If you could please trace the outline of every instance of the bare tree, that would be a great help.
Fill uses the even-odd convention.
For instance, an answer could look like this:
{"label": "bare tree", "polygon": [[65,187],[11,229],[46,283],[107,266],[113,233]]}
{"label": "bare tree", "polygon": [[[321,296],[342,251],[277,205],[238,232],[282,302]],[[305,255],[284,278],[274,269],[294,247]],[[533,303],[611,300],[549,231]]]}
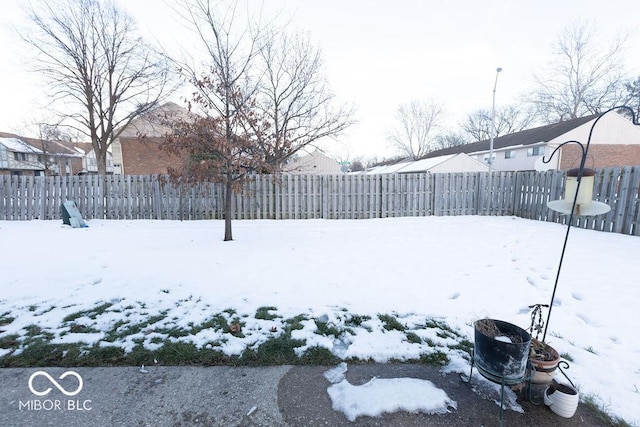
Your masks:
{"label": "bare tree", "polygon": [[315,144],[323,138],[336,137],[353,123],[353,112],[343,106],[334,107],[334,98],[323,75],[322,60],[319,49],[313,47],[308,37],[298,34],[290,36],[283,32],[272,32],[264,39],[260,51],[260,62],[257,67],[262,68],[258,103],[263,115],[270,123],[270,128],[262,141],[266,162],[271,165],[273,170],[280,170],[289,158],[303,148]]}
{"label": "bare tree", "polygon": [[627,99],[625,104],[632,108],[636,116],[636,117],[640,117],[640,76],[633,81],[627,82],[625,85],[627,92]]}
{"label": "bare tree", "polygon": [[46,121],[39,121],[36,124],[38,131],[38,139],[33,141],[32,144],[42,151],[41,162],[44,167],[45,175],[66,174],[61,171],[70,159],[69,149],[63,146],[60,146],[59,142],[71,142],[72,137],[63,130],[57,124],[53,124]]}
{"label": "bare tree", "polygon": [[619,35],[606,48],[602,48],[594,24],[574,23],[560,33],[554,47],[554,58],[545,73],[534,76],[536,88],[525,98],[534,105],[539,116],[545,123],[554,123],[604,111],[624,100],[624,80],[623,49],[627,38]]}
{"label": "bare tree", "polygon": [[[190,154],[190,160],[199,160],[205,169],[225,184],[225,241],[232,240],[232,195],[238,184],[250,170],[264,170],[266,165],[258,160],[264,159],[264,153],[257,150],[258,142],[265,136],[263,121],[257,115],[255,97],[258,91],[257,79],[253,75],[263,33],[259,25],[244,27],[238,23],[240,11],[237,3],[214,2],[210,0],[193,0],[182,3],[179,12],[204,47],[207,55],[203,71],[197,63],[182,62],[182,70],[195,89],[193,99],[189,106],[205,117],[191,126],[176,126],[179,132],[167,141],[180,149],[186,149]],[[192,166],[182,172],[188,176],[203,176],[202,170],[194,175]]]}
{"label": "bare tree", "polygon": [[442,107],[438,102],[434,101],[413,100],[408,103],[402,104],[398,107],[396,114],[397,124],[386,137],[392,146],[410,159],[415,160],[420,158],[437,147],[437,136],[444,114]]}
{"label": "bare tree", "polygon": [[[516,106],[511,105],[501,108],[497,108],[495,112],[495,132],[494,137],[505,135],[524,130],[533,122],[535,117],[533,113]],[[466,120],[460,124],[460,127],[471,142],[483,141],[491,138],[493,130],[492,115],[490,110],[477,110],[467,116]]]}
{"label": "bare tree", "polygon": [[168,94],[169,70],[168,63],[151,49],[137,34],[133,18],[122,11],[110,0],[53,0],[39,3],[28,11],[31,27],[22,31],[22,38],[35,49],[34,68],[48,79],[53,105],[60,104],[65,110],[57,112],[66,124],[90,138],[98,163],[98,174],[106,175],[106,160],[108,148],[130,122],[153,108]]}
{"label": "bare tree", "polygon": [[469,142],[465,137],[465,136],[458,132],[447,132],[437,136],[435,145],[437,150],[443,149],[460,146],[468,143]]}

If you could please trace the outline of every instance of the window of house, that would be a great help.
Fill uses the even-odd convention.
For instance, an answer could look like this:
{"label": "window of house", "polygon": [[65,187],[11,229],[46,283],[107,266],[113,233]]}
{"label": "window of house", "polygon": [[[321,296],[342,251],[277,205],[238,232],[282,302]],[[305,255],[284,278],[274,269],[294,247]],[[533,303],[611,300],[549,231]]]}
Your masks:
{"label": "window of house", "polygon": [[535,146],[537,147],[532,147],[527,149],[527,156],[529,157],[536,156],[540,156],[544,155],[544,147],[542,146]]}
{"label": "window of house", "polygon": [[507,159],[512,159],[516,157],[516,151],[514,150],[506,150],[505,153],[504,158]]}
{"label": "window of house", "polygon": [[[489,163],[489,154],[485,154],[483,157],[483,161],[486,163]],[[491,155],[492,163],[495,162],[496,156],[496,155],[494,152],[492,156]]]}
{"label": "window of house", "polygon": [[34,172],[34,176],[42,176],[42,172],[44,171],[36,170]]}
{"label": "window of house", "polygon": [[14,152],[14,159],[18,161],[25,161],[26,159],[26,153],[24,153]]}

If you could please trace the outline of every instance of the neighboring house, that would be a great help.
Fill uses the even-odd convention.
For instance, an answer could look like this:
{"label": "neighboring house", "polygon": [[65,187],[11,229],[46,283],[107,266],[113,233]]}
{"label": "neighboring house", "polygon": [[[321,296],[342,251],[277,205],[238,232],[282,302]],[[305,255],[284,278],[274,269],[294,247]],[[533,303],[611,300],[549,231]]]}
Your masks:
{"label": "neighboring house", "polygon": [[48,141],[23,137],[13,134],[0,132],[0,174],[36,176],[45,175],[74,175],[82,170],[82,155],[63,143],[56,141]]}
{"label": "neighboring house", "polygon": [[[579,166],[579,147],[575,144],[565,145],[546,165],[541,161],[545,155],[547,159],[555,148],[568,140],[576,140],[586,145],[591,128],[599,114],[526,130],[494,138],[493,163],[494,170],[502,171],[565,169]],[[589,150],[588,166],[597,168],[632,165],[640,165],[640,128],[624,117],[616,113],[608,113],[600,119],[594,130]],[[490,140],[477,142],[435,151],[427,154],[426,158],[432,158],[459,153],[465,153],[479,161],[488,163],[490,148]]]}
{"label": "neighboring house", "polygon": [[486,172],[489,170],[488,165],[475,159],[465,153],[447,155],[408,162],[403,162],[392,165],[377,167],[366,171],[367,174],[407,173],[420,173],[424,172],[439,173],[468,172]]}
{"label": "neighboring house", "polygon": [[283,173],[298,174],[337,174],[344,173],[342,165],[333,159],[316,150],[312,153],[291,159],[283,168]]}
{"label": "neighboring house", "polygon": [[11,137],[0,137],[0,173],[4,175],[19,175],[38,176],[44,174],[44,167],[43,152],[32,146],[22,139]]}
{"label": "neighboring house", "polygon": [[[81,154],[82,162],[82,168],[76,173],[80,175],[93,174],[98,174],[97,158],[95,152],[91,143],[69,143],[75,151]],[[118,168],[115,166],[112,154],[113,153],[107,152],[106,163],[106,173],[109,175],[114,174],[118,174]]]}
{"label": "neighboring house", "polygon": [[168,125],[171,121],[188,118],[191,114],[187,110],[172,102],[168,102],[131,122],[111,145],[111,150],[116,173],[131,175],[143,175],[166,174],[170,167],[180,168],[184,160],[159,149],[164,136],[172,130]]}

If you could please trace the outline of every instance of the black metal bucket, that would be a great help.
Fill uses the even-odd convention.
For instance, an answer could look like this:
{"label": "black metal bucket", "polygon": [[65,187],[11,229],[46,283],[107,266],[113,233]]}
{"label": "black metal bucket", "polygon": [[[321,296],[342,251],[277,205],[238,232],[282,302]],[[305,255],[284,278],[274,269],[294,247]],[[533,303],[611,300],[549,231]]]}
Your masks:
{"label": "black metal bucket", "polygon": [[[531,337],[527,331],[513,324],[499,320],[487,319],[475,321],[474,363],[482,375],[491,381],[507,385],[515,385],[524,381],[528,361]],[[482,332],[487,330],[487,325],[491,325],[493,329],[497,328],[499,335],[489,336]],[[510,342],[499,337],[510,337]]]}

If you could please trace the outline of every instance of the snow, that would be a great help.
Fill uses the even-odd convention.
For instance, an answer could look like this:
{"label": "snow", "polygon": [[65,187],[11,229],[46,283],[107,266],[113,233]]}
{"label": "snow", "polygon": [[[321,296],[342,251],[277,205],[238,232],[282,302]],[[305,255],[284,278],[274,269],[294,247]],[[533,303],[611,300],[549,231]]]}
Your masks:
{"label": "snow", "polygon": [[11,151],[25,153],[43,153],[43,151],[34,147],[27,143],[17,138],[9,137],[0,137],[0,144],[4,145],[5,147]]}
{"label": "snow", "polygon": [[[528,305],[550,301],[566,227],[561,225],[509,217],[460,216],[350,220],[233,221],[235,241],[223,242],[223,221],[88,221],[89,228],[73,229],[56,221],[0,221],[2,275],[0,279],[0,316],[16,318],[0,327],[0,338],[12,334],[26,335],[26,328],[34,324],[53,335],[54,342],[80,342],[133,349],[139,339],[151,350],[163,339],[192,342],[201,347],[213,347],[233,356],[282,332],[285,319],[306,315],[292,336],[306,341],[298,354],[313,346],[324,346],[343,359],[355,357],[379,361],[415,359],[437,348],[451,358],[445,371],[468,373],[469,363],[460,352],[449,348],[457,339],[422,326],[430,319],[441,320],[473,342],[473,321],[486,317],[503,320],[528,329],[530,321]],[[640,301],[640,237],[572,228],[547,336],[548,343],[572,360],[567,372],[584,397],[591,396],[612,414],[640,426],[640,370],[637,362],[640,350],[635,328],[640,322],[637,306]],[[378,379],[364,387],[338,382],[329,389],[352,400],[362,414],[375,409],[357,399],[386,387],[395,395],[407,388],[425,387],[424,393],[438,392],[425,386]],[[167,337],[167,328],[187,329],[211,320],[213,315],[244,322],[239,336],[206,327],[187,336]],[[419,343],[412,342],[403,331],[383,327],[379,314],[392,315],[419,338]],[[126,331],[127,324],[146,324],[143,329],[108,340],[105,332],[121,324],[117,331]],[[425,410],[399,401],[388,407],[376,406],[377,410]],[[335,336],[318,334],[319,323],[349,332]],[[268,318],[255,318],[257,308],[271,307]],[[65,317],[74,315],[75,330]],[[0,348],[0,357],[11,351]]]}
{"label": "snow", "polygon": [[375,377],[363,385],[355,386],[350,383],[344,378],[349,366],[343,362],[336,367],[325,372],[324,376],[332,385],[327,390],[332,402],[333,409],[344,413],[348,420],[353,421],[360,416],[376,416],[401,410],[415,413],[422,412],[432,414],[444,414],[449,412],[449,407],[456,409],[458,404],[448,396],[444,390],[437,388],[431,381],[409,378],[379,379]]}
{"label": "snow", "polygon": [[411,378],[404,378],[382,379],[374,378],[365,384],[358,386],[351,385],[346,379],[329,387],[328,392],[331,399],[333,409],[343,412],[349,421],[353,421],[360,416],[377,416],[402,410],[415,413],[422,412],[433,414],[441,414],[449,412],[448,407],[456,408],[457,404],[443,390],[436,387],[430,381]]}

